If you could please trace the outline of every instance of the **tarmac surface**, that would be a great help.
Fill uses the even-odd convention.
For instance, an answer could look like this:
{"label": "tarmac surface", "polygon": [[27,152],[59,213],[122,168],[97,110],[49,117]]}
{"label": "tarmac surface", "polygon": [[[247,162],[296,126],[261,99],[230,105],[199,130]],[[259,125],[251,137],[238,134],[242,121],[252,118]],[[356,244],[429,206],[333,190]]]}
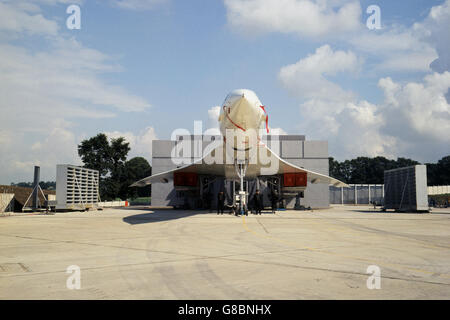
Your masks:
{"label": "tarmac surface", "polygon": [[[0,299],[450,299],[450,209],[435,209],[432,214],[415,214],[383,213],[366,206],[337,206],[329,209],[309,211],[279,211],[273,214],[268,211],[259,216],[238,217],[198,211],[158,210],[139,208],[108,209],[101,211],[62,213],[54,215],[17,215],[0,217]],[[68,267],[74,265],[80,268],[80,289],[67,289],[67,282],[71,283],[75,274],[66,272]],[[366,268],[374,265],[380,269],[380,289],[368,289],[367,283],[376,284]]]}

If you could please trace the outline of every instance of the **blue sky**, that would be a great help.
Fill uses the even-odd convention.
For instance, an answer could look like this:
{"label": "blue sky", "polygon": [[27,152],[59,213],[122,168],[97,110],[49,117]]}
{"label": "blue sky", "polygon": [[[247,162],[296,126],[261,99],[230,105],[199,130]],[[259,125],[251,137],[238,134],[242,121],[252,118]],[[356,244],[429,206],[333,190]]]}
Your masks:
{"label": "blue sky", "polygon": [[[53,180],[56,163],[79,163],[75,146],[83,139],[105,131],[110,137],[125,136],[132,145],[131,156],[141,155],[151,160],[151,141],[157,138],[168,139],[173,130],[181,128],[193,129],[193,120],[203,120],[206,126],[214,126],[215,106],[220,105],[228,92],[237,88],[247,88],[255,91],[269,112],[269,125],[290,134],[305,134],[310,139],[329,140],[330,155],[342,160],[358,156],[410,157],[422,161],[436,161],[450,152],[450,109],[446,98],[450,85],[448,35],[450,16],[449,1],[439,0],[360,1],[354,0],[187,0],[42,0],[18,1],[0,0],[0,98],[0,108],[6,116],[0,121],[0,142],[2,146],[0,184],[30,179],[34,163],[41,165],[44,179]],[[81,30],[68,30],[65,25],[68,15],[65,11],[71,3],[81,7]],[[366,7],[376,4],[381,8],[381,30],[369,30],[366,26]]]}

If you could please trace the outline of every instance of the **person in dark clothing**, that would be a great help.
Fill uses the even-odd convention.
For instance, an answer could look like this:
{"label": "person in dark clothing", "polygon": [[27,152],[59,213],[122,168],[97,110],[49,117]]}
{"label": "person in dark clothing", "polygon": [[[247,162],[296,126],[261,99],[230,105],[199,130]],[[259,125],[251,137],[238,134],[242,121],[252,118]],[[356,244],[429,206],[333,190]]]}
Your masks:
{"label": "person in dark clothing", "polygon": [[256,213],[261,215],[261,213],[263,205],[263,200],[262,195],[261,195],[259,190],[256,190],[256,192],[254,196],[254,202]]}
{"label": "person in dark clothing", "polygon": [[223,191],[220,191],[218,194],[218,199],[217,214],[223,214],[224,210],[225,196]]}
{"label": "person in dark clothing", "polygon": [[278,195],[277,191],[274,190],[271,194],[271,201],[272,211],[274,214],[277,209],[278,201]]}
{"label": "person in dark clothing", "polygon": [[206,209],[211,210],[211,201],[212,196],[210,191],[208,191],[205,195],[205,203]]}

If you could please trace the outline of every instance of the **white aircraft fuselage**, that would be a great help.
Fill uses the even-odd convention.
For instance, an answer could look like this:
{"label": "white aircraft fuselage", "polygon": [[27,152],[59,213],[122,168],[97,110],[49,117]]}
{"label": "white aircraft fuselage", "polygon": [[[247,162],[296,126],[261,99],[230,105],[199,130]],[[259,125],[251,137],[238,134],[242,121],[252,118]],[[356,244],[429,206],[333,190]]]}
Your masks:
{"label": "white aircraft fuselage", "polygon": [[257,96],[253,91],[246,89],[237,89],[228,94],[224,102],[221,107],[221,112],[218,121],[219,121],[221,134],[225,138],[225,142],[229,145],[230,141],[226,141],[227,134],[231,133],[237,138],[230,144],[234,150],[241,150],[243,146],[247,151],[257,145],[260,140],[261,132],[265,124],[265,129],[268,133],[268,116],[265,108]]}
{"label": "white aircraft fuselage", "polygon": [[238,130],[244,132],[248,131],[250,129],[259,130],[266,121],[267,115],[265,108],[257,96],[253,91],[245,89],[237,89],[228,94],[222,106],[219,119],[221,132],[225,137],[225,132],[227,129],[232,130]]}
{"label": "white aircraft fuselage", "polygon": [[[290,163],[281,157],[262,142],[262,134],[269,133],[268,122],[268,117],[265,107],[253,91],[246,89],[237,89],[228,94],[221,106],[221,112],[218,120],[224,143],[214,145],[201,159],[187,165],[159,173],[136,182],[132,186],[144,186],[156,182],[168,183],[176,175],[199,175],[221,177],[228,179],[240,179],[241,194],[243,191],[243,179],[257,179],[272,176],[278,177],[284,187],[300,189],[306,188],[306,182],[313,183],[325,183],[339,187],[349,187],[345,183],[329,176],[306,169]],[[223,158],[225,154],[223,148],[226,148],[227,157]]]}

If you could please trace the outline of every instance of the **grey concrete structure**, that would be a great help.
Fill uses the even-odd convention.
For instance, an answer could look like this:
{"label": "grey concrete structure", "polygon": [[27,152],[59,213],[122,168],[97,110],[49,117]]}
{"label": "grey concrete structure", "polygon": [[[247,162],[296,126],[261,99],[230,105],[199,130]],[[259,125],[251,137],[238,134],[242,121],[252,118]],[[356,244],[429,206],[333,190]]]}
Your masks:
{"label": "grey concrete structure", "polygon": [[83,210],[89,208],[98,208],[99,192],[99,171],[78,166],[66,164],[57,165],[56,184],[56,210]]}
{"label": "grey concrete structure", "polygon": [[[307,141],[304,135],[285,135],[277,137],[267,136],[267,144],[284,159],[293,164],[325,175],[329,175],[328,154],[328,143],[324,141]],[[193,161],[201,159],[201,151],[217,139],[223,139],[219,136],[178,136],[177,141],[165,140],[154,140],[153,144],[152,173],[156,174],[173,169],[177,167],[171,157],[174,146],[182,141],[189,140],[193,142],[190,157],[182,159]],[[201,200],[199,196],[187,191],[176,191],[173,186],[173,180],[168,183],[152,183],[152,206],[170,206],[195,208],[199,207]],[[300,205],[313,208],[324,208],[329,207],[329,189],[327,184],[309,184],[304,193],[304,198],[300,198]],[[217,178],[210,186],[209,192],[212,196],[212,207],[215,207],[216,197],[219,190],[224,190],[227,195],[228,204],[232,203],[233,181],[226,181],[222,178]],[[266,182],[260,181],[260,189],[264,198],[265,205],[270,206],[269,194],[271,186]],[[256,180],[247,181],[250,198],[256,189]],[[294,208],[296,201],[295,197],[285,200],[285,207]]]}

